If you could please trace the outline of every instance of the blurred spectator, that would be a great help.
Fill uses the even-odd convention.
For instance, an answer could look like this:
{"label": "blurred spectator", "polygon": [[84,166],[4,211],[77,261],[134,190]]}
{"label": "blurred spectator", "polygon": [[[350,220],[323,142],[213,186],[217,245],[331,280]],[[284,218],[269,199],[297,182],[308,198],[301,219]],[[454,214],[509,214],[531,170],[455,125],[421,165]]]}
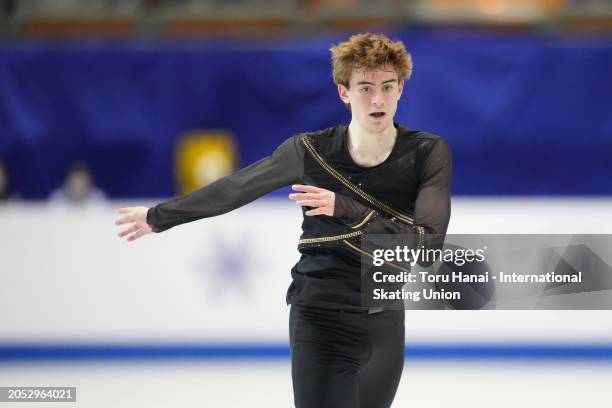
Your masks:
{"label": "blurred spectator", "polygon": [[106,198],[104,193],[96,187],[92,176],[87,165],[81,161],[77,161],[72,165],[65,178],[64,184],[58,189],[51,194],[50,201],[57,203],[82,204],[101,201]]}
{"label": "blurred spectator", "polygon": [[2,161],[0,161],[0,200],[5,200],[8,194],[8,178],[4,165]]}
{"label": "blurred spectator", "polygon": [[5,202],[12,199],[19,198],[19,194],[15,193],[16,192],[11,192],[9,184],[10,182],[8,169],[2,159],[0,159],[0,202]]}
{"label": "blurred spectator", "polygon": [[8,199],[9,194],[8,191],[8,175],[5,167],[2,161],[0,159],[0,201],[4,201]]}

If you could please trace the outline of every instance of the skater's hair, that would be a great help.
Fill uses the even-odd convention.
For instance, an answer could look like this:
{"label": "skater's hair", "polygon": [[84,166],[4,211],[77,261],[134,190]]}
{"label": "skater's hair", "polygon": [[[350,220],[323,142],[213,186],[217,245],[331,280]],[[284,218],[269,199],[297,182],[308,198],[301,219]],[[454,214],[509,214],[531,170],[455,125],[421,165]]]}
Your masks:
{"label": "skater's hair", "polygon": [[351,75],[354,69],[359,69],[372,70],[380,68],[392,67],[397,73],[399,81],[410,77],[412,73],[412,59],[401,41],[394,42],[384,35],[378,34],[364,33],[351,36],[348,41],[343,42],[331,48],[333,71],[333,78],[336,85],[341,84],[348,88]]}

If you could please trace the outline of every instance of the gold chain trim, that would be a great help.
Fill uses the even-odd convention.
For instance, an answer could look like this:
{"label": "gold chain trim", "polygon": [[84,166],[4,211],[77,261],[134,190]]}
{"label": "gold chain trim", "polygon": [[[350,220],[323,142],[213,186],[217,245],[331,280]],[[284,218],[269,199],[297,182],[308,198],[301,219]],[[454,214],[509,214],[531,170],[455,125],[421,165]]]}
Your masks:
{"label": "gold chain trim", "polygon": [[356,229],[360,228],[366,224],[369,221],[376,215],[376,212],[373,210],[371,210],[365,217],[364,219],[355,225],[350,228]]}
{"label": "gold chain trim", "polygon": [[298,241],[298,245],[302,244],[306,244],[322,242],[328,242],[332,241],[343,240],[356,237],[363,234],[362,230],[340,235],[324,237],[316,238],[311,238],[301,239]]}
{"label": "gold chain trim", "polygon": [[[362,235],[364,233],[360,230],[357,231],[340,235],[326,237],[312,238],[302,239],[298,241],[298,245],[301,244],[306,244],[322,242],[326,242],[346,239],[351,238]],[[374,210],[371,210],[363,219],[351,228],[356,229],[360,228],[367,223],[370,219],[374,217],[376,213]]]}
{"label": "gold chain trim", "polygon": [[416,226],[416,229],[419,235],[419,241],[417,245],[417,249],[424,249],[425,231],[424,227],[420,226]]}

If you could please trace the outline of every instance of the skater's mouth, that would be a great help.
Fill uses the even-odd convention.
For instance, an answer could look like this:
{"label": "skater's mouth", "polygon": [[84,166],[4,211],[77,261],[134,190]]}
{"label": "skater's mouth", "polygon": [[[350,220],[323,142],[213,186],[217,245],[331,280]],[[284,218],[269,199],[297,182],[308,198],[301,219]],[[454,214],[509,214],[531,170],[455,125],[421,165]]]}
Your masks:
{"label": "skater's mouth", "polygon": [[380,118],[386,115],[385,114],[384,112],[374,112],[369,115],[375,118]]}

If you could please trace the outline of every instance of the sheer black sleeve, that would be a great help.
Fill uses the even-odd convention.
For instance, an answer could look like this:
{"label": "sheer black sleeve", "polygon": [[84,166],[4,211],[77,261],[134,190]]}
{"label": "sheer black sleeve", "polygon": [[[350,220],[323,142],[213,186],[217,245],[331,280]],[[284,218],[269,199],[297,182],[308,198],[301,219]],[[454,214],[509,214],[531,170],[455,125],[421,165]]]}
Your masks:
{"label": "sheer black sleeve", "polygon": [[450,218],[451,205],[450,204],[451,170],[452,165],[450,149],[446,141],[440,137],[433,146],[423,165],[417,197],[415,205],[415,225],[424,227],[427,233],[445,235]]}
{"label": "sheer black sleeve", "polygon": [[[420,169],[418,191],[415,204],[414,221],[414,226],[401,223],[382,216],[376,216],[364,227],[364,232],[380,234],[415,234],[414,227],[423,227],[425,234],[434,234],[442,237],[446,232],[450,217],[450,198],[451,156],[450,149],[445,139],[439,138],[433,143],[428,152],[421,152],[424,156]],[[335,200],[334,216],[351,223],[357,222],[365,217],[372,209],[350,198],[336,193]]]}
{"label": "sheer black sleeve", "polygon": [[230,175],[201,188],[187,195],[163,202],[149,209],[147,215],[147,222],[152,228],[154,232],[161,232],[178,225],[200,219],[219,215],[236,209],[274,190],[297,182],[301,182],[303,178],[303,156],[304,152],[297,136],[293,136],[280,145],[271,156],[266,157]]}

